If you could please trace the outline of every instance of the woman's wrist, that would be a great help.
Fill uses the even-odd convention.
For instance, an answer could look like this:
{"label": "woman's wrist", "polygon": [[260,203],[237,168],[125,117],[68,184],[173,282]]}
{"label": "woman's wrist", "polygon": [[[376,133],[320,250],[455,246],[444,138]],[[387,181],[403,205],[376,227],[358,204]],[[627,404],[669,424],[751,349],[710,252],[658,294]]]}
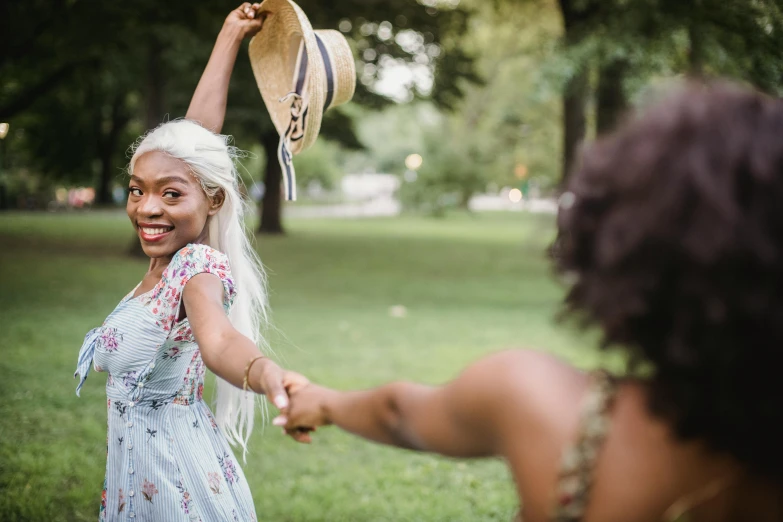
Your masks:
{"label": "woman's wrist", "polygon": [[241,43],[245,36],[245,33],[243,29],[235,24],[228,21],[226,21],[223,25],[220,32],[218,37],[221,38],[221,37],[227,40],[232,42]]}
{"label": "woman's wrist", "polygon": [[333,419],[334,419],[335,412],[338,408],[340,398],[342,394],[339,391],[324,387],[319,386],[318,395],[322,398],[319,402],[319,407],[321,418],[323,421],[324,425],[329,425],[334,423]]}
{"label": "woman's wrist", "polygon": [[259,394],[266,395],[267,391],[264,386],[264,380],[263,378],[270,365],[278,366],[276,363],[267,357],[263,357],[253,364],[248,375],[248,381],[249,389],[254,392]]}

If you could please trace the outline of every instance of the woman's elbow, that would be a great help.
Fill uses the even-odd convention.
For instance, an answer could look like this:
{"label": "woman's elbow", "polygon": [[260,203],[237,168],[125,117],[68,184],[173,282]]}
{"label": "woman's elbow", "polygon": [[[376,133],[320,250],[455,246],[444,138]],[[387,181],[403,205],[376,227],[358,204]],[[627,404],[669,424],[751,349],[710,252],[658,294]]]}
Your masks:
{"label": "woman's elbow", "polygon": [[426,451],[425,446],[415,432],[413,428],[413,420],[415,404],[417,397],[416,389],[423,386],[408,382],[397,382],[387,385],[380,411],[380,420],[393,445],[403,448],[418,451]]}
{"label": "woman's elbow", "polygon": [[218,332],[205,336],[197,340],[202,360],[207,367],[211,370],[218,366],[224,357],[228,347],[231,343],[230,336]]}

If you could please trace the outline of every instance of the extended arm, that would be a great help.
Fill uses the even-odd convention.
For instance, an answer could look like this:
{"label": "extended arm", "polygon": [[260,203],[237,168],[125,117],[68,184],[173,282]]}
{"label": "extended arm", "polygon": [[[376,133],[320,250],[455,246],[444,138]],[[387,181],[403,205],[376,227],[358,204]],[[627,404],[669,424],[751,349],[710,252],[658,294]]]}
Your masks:
{"label": "extended arm", "polygon": [[[220,279],[214,275],[205,273],[194,276],[186,285],[183,294],[185,309],[205,365],[218,376],[240,389],[243,385],[245,368],[250,361],[261,354],[257,346],[248,338],[236,330],[228,319],[222,305],[224,289]],[[253,391],[267,395],[279,409],[284,409],[288,404],[287,394],[283,386],[284,371],[270,359],[264,358],[255,362],[251,367],[248,380],[248,384]]]}
{"label": "extended arm", "polygon": [[454,380],[442,386],[435,387],[407,382],[398,382],[363,391],[341,392],[310,384],[293,392],[291,406],[284,418],[289,432],[297,429],[332,424],[359,436],[380,443],[421,451],[428,451],[455,457],[478,457],[502,454],[502,432],[509,424],[507,420],[516,403],[515,396],[518,391],[515,376],[519,369],[520,351],[509,351],[491,355],[473,364]]}
{"label": "extended arm", "polygon": [[290,409],[275,420],[275,425],[283,425],[296,440],[309,442],[309,435],[300,431],[332,424],[354,434],[376,442],[414,450],[432,452],[454,457],[508,456],[519,441],[525,441],[538,454],[529,458],[532,463],[566,444],[565,437],[576,429],[580,399],[586,386],[586,375],[548,355],[526,350],[509,350],[490,355],[470,365],[454,380],[442,386],[435,387],[406,382],[398,382],[363,391],[341,392],[295,380],[283,379],[291,400]]}

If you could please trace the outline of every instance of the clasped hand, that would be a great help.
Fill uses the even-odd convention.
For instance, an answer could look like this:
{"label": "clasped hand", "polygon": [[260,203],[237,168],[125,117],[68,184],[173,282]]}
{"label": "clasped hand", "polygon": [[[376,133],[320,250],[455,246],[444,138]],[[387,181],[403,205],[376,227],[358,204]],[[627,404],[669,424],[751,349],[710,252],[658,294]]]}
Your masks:
{"label": "clasped hand", "polygon": [[283,383],[289,402],[285,409],[281,409],[280,413],[273,421],[273,425],[282,427],[284,433],[301,443],[308,443],[312,441],[311,434],[318,427],[330,424],[324,406],[324,400],[329,391],[325,388],[312,384],[303,376],[295,372],[286,372],[283,379]]}
{"label": "clasped hand", "polygon": [[260,11],[260,3],[250,3],[246,2],[229,13],[224,23],[224,28],[233,28],[237,29],[243,38],[252,37],[261,30],[264,22],[270,13],[264,11]]}

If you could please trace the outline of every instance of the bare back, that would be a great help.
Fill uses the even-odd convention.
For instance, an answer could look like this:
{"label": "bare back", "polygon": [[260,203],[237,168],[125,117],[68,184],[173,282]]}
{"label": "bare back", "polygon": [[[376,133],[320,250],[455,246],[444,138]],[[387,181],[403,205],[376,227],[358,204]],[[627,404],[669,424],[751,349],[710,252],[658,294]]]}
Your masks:
{"label": "bare back", "polygon": [[503,452],[512,471],[523,506],[522,517],[525,522],[543,522],[553,520],[574,520],[610,522],[656,522],[676,519],[686,511],[690,521],[712,521],[748,520],[748,512],[757,511],[752,520],[780,520],[767,499],[761,497],[756,483],[750,495],[744,494],[736,463],[731,458],[710,453],[700,442],[683,442],[674,437],[668,425],[648,413],[645,386],[642,382],[627,381],[617,382],[605,417],[608,422],[606,433],[595,455],[582,455],[592,471],[587,505],[582,517],[553,516],[559,506],[578,486],[579,477],[563,477],[564,458],[590,427],[584,422],[595,421],[595,412],[584,415],[597,384],[589,375],[578,371],[549,356],[524,351],[512,372],[519,372],[518,378],[504,382],[513,389],[501,427],[504,444]]}

